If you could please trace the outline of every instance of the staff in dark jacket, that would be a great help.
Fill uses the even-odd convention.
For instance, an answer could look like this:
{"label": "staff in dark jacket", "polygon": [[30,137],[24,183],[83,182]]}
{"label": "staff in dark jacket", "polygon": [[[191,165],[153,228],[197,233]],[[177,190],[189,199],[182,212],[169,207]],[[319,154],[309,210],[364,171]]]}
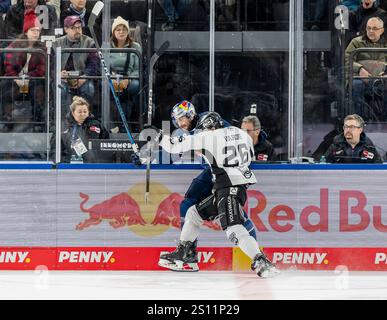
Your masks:
{"label": "staff in dark jacket", "polygon": [[372,141],[369,139],[363,131],[365,124],[363,118],[356,114],[345,116],[343,130],[345,131],[334,138],[333,142],[325,153],[326,161],[332,163],[381,163],[382,160]]}
{"label": "staff in dark jacket", "polygon": [[386,23],[387,21],[387,13],[383,9],[379,8],[375,0],[362,0],[360,6],[356,10],[349,12],[349,26],[351,37],[359,36],[361,34],[365,32],[366,28],[367,21],[372,17],[378,17]]}
{"label": "staff in dark jacket", "polygon": [[87,149],[89,139],[109,139],[109,133],[97,119],[90,113],[89,104],[86,100],[78,96],[73,96],[73,102],[70,106],[70,111],[66,117],[66,129],[62,134],[62,162],[70,162],[72,155],[79,159],[81,157],[84,162],[98,162],[92,151]]}
{"label": "staff in dark jacket", "polygon": [[254,149],[255,157],[253,161],[276,161],[276,155],[273,146],[271,142],[267,140],[267,135],[261,128],[261,124],[259,118],[255,116],[247,116],[242,119],[241,129],[246,131],[250,136],[253,140]]}

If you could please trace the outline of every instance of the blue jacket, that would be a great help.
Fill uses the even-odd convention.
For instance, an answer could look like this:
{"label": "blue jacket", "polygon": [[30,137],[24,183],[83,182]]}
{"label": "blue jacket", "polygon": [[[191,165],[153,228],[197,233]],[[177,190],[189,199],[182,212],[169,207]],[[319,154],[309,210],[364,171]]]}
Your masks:
{"label": "blue jacket", "polygon": [[7,13],[8,10],[11,4],[11,0],[0,0],[0,13]]}

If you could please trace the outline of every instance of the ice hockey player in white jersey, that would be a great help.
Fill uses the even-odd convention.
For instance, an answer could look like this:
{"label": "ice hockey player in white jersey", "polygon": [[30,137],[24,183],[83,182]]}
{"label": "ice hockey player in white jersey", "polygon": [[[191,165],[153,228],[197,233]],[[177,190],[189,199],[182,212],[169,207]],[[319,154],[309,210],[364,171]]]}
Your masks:
{"label": "ice hockey player in white jersey", "polygon": [[247,187],[257,181],[249,166],[254,154],[252,138],[244,131],[234,126],[223,128],[223,121],[219,114],[211,112],[201,119],[197,127],[203,131],[193,135],[186,136],[173,140],[168,136],[163,136],[160,145],[169,153],[179,153],[194,150],[202,152],[209,163],[214,177],[214,193],[200,203],[189,207],[178,246],[175,251],[160,256],[159,265],[175,271],[198,271],[196,252],[191,251],[193,241],[198,237],[201,225],[206,220],[217,220],[231,242],[239,246],[244,253],[252,259],[252,268],[258,276],[266,278],[277,275],[279,271],[260,250],[257,242],[243,226],[244,220],[242,209],[247,199]]}

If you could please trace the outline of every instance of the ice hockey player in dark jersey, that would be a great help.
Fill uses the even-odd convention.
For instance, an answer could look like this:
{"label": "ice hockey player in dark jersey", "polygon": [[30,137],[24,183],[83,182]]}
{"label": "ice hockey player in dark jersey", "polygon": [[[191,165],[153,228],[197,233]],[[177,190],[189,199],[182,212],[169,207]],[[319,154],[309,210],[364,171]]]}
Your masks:
{"label": "ice hockey player in dark jersey", "polygon": [[[198,204],[212,194],[213,184],[212,173],[210,168],[207,166],[191,183],[180,206],[181,227],[183,226],[188,209],[193,205]],[[171,118],[175,127],[181,131],[176,136],[187,135],[192,135],[198,132],[197,127],[201,121],[209,112],[197,113],[193,104],[187,100],[183,100],[174,106],[171,111]],[[254,225],[245,212],[243,212],[245,219],[244,226],[249,231],[250,235],[256,239],[256,233]],[[196,250],[197,241],[194,241],[192,251]],[[223,120],[224,127],[230,126],[230,124]]]}
{"label": "ice hockey player in dark jersey", "polygon": [[260,250],[257,242],[248,232],[243,225],[244,221],[242,210],[247,198],[247,187],[257,181],[254,174],[249,168],[254,152],[252,139],[246,132],[236,127],[231,126],[224,128],[220,115],[214,112],[210,112],[199,120],[197,127],[202,132],[173,139],[164,135],[159,145],[169,153],[179,153],[191,150],[199,151],[207,158],[214,176],[214,193],[199,204],[191,206],[188,210],[184,225],[181,233],[179,245],[174,252],[161,255],[158,265],[177,271],[198,271],[196,252],[192,251],[192,242],[196,240],[199,234],[200,227],[205,220],[217,220],[231,242],[239,246],[242,251],[252,259],[252,269],[261,277],[265,278],[277,275],[279,271]]}

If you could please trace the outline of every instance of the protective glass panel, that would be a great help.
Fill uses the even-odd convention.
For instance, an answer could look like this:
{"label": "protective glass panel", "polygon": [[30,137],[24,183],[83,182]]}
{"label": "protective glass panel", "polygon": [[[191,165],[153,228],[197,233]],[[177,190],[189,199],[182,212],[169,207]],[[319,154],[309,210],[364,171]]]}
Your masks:
{"label": "protective glass panel", "polygon": [[222,31],[225,20],[239,32],[217,32],[215,42],[215,67],[214,110],[233,125],[240,126],[244,117],[249,116],[258,117],[259,123],[250,119],[244,128],[252,135],[256,150],[256,162],[287,161],[287,142],[288,138],[287,127],[287,117],[288,103],[287,99],[288,85],[288,58],[289,1],[221,1],[217,2],[217,11],[216,31]]}

